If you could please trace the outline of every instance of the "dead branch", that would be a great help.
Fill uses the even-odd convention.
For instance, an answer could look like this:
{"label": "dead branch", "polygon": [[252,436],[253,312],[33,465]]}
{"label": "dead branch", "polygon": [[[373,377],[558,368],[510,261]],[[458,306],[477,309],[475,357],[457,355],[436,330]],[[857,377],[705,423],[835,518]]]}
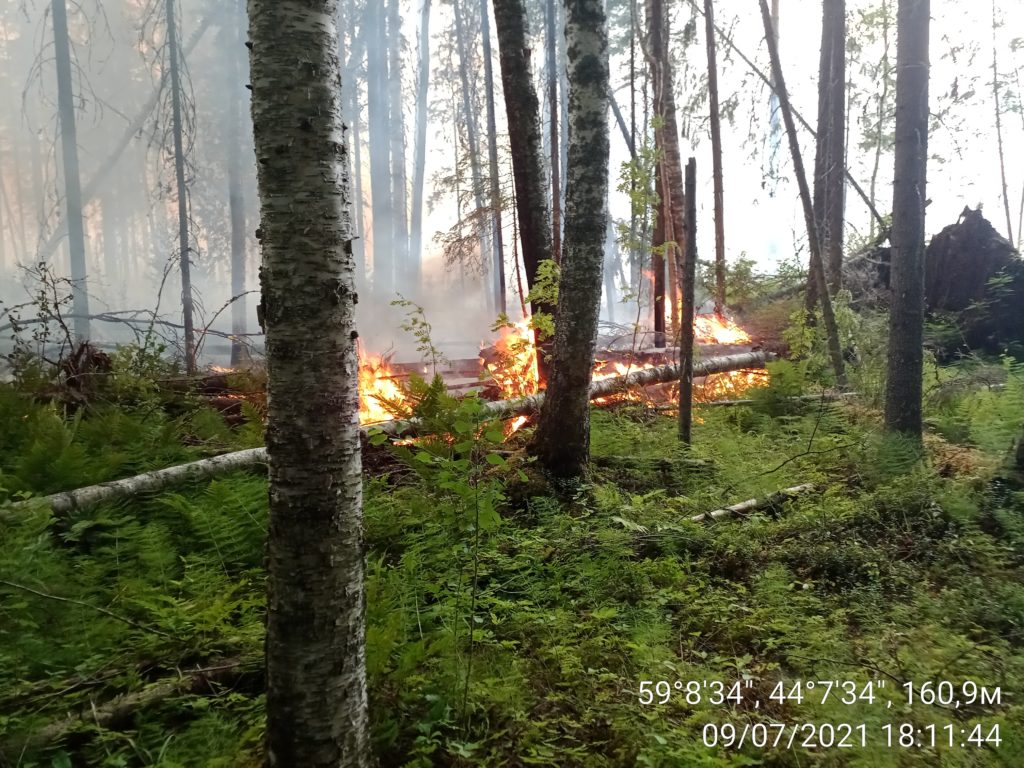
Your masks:
{"label": "dead branch", "polygon": [[814,484],[804,484],[780,490],[762,499],[749,499],[734,505],[709,512],[696,515],[689,518],[690,522],[703,522],[774,507],[798,495],[816,490]]}
{"label": "dead branch", "polygon": [[[79,713],[70,715],[36,730],[19,741],[12,740],[3,746],[8,754],[41,747],[61,739],[77,728],[92,724],[103,729],[117,729],[131,723],[134,716],[141,709],[152,706],[176,695],[216,693],[225,685],[236,683],[244,676],[254,674],[253,663],[236,659],[226,661],[219,665],[194,669],[177,677],[160,681],[141,690],[123,694],[98,707],[91,701],[88,709]],[[256,664],[255,669],[260,670],[262,665]]]}
{"label": "dead branch", "polygon": [[[41,499],[14,503],[7,512],[0,513],[0,522],[30,505],[44,503],[58,516],[102,502],[120,499],[144,492],[150,492],[192,481],[203,480],[268,462],[266,448],[254,448],[212,457],[127,478],[51,495]],[[591,399],[609,396],[637,387],[679,381],[679,365],[664,365],[594,382],[589,389]],[[762,368],[775,356],[765,352],[751,352],[742,354],[709,359],[695,364],[693,368],[694,378],[730,371]],[[484,406],[482,416],[486,419],[505,419],[538,412],[545,396],[541,393],[527,397],[488,403]],[[421,425],[416,418],[379,423],[362,428],[362,432],[377,431],[393,437],[403,437],[417,435]]]}

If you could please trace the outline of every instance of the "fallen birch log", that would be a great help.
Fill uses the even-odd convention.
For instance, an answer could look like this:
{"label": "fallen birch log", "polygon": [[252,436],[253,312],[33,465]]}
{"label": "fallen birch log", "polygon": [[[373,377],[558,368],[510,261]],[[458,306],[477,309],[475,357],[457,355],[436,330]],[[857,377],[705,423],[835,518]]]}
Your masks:
{"label": "fallen birch log", "polygon": [[693,516],[688,519],[692,522],[702,522],[721,519],[725,517],[747,513],[762,509],[771,508],[800,494],[814,491],[816,487],[812,484],[804,484],[780,490],[762,499],[750,499],[731,506]]}
{"label": "fallen birch log", "polygon": [[[157,491],[183,483],[218,476],[268,462],[266,448],[254,448],[217,456],[75,490],[58,493],[42,498],[56,515],[145,492]],[[635,371],[623,376],[612,377],[594,382],[589,389],[591,399],[609,396],[637,387],[676,381],[680,377],[677,364]],[[763,351],[707,359],[694,365],[694,378],[737,370],[762,368],[774,356]],[[540,411],[544,397],[542,393],[521,398],[486,403],[482,415],[488,419],[503,419]],[[378,431],[394,437],[412,436],[419,433],[419,422],[414,419],[385,422],[362,428],[362,432]],[[36,503],[36,499],[11,505],[10,510]]]}
{"label": "fallen birch log", "polygon": [[140,690],[120,695],[101,705],[91,703],[88,709],[76,714],[72,714],[40,728],[20,739],[15,738],[3,745],[7,754],[16,754],[25,750],[39,748],[60,740],[81,727],[93,725],[105,730],[115,730],[129,726],[140,709],[154,706],[174,696],[211,694],[220,691],[225,686],[235,685],[245,677],[256,678],[263,676],[262,664],[255,660],[229,660],[217,666],[193,669],[178,677],[160,681]]}

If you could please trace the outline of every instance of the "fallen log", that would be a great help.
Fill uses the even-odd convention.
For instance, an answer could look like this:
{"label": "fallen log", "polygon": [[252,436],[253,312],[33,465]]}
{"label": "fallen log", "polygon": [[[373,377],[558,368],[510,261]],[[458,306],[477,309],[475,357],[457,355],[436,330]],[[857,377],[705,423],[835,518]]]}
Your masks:
{"label": "fallen log", "polygon": [[812,492],[816,487],[812,484],[803,484],[801,485],[780,490],[762,499],[749,499],[731,506],[693,516],[688,519],[692,522],[702,522],[774,507],[783,502],[803,493]]}
{"label": "fallen log", "polygon": [[[234,452],[79,489],[50,495],[42,499],[56,515],[66,514],[75,510],[145,492],[156,491],[182,483],[214,477],[268,462],[266,449],[261,447]],[[666,365],[592,382],[590,389],[590,399],[610,396],[633,388],[679,380],[678,365]],[[750,352],[737,355],[709,359],[694,364],[694,378],[731,371],[762,368],[774,356],[765,352]],[[504,419],[539,411],[545,395],[541,393],[521,398],[487,403],[482,410],[485,419]],[[363,432],[377,431],[393,437],[403,437],[417,435],[421,425],[417,419],[387,421],[361,428]],[[9,512],[40,502],[34,499],[13,504],[7,513],[0,513],[0,519],[9,518]]]}
{"label": "fallen log", "polygon": [[62,739],[78,728],[93,725],[105,730],[117,730],[130,726],[139,710],[156,705],[174,696],[216,694],[224,688],[236,685],[246,677],[253,678],[263,677],[261,660],[241,660],[235,659],[226,661],[216,666],[192,669],[183,675],[158,682],[140,690],[120,695],[101,705],[90,702],[90,707],[77,714],[72,714],[38,729],[24,737],[12,739],[3,745],[5,753],[14,755],[29,749],[37,749]]}

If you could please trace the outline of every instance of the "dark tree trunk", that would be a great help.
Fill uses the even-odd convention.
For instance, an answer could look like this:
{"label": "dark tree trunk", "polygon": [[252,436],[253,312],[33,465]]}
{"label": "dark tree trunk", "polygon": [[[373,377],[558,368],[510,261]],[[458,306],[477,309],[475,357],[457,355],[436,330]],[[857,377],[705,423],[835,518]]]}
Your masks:
{"label": "dark tree trunk", "polygon": [[772,78],[786,128],[808,234],[808,243],[811,254],[811,271],[816,277],[822,315],[826,330],[828,350],[837,383],[841,388],[846,386],[845,367],[838,335],[838,331],[830,297],[826,284],[819,239],[810,190],[807,180],[799,145],[795,124],[782,71],[773,23],[766,0],[759,0],[765,34],[771,60]]}
{"label": "dark tree trunk", "polygon": [[266,765],[277,768],[367,768],[371,763],[366,689],[364,563],[356,352],[354,262],[352,258],[348,166],[342,135],[340,72],[335,35],[337,0],[314,0],[301,4],[249,0],[252,104],[262,228],[262,304],[267,343],[269,495],[267,635]]}
{"label": "dark tree trunk", "polygon": [[[659,217],[663,219],[663,239],[653,245],[665,244],[666,250],[655,260],[662,263],[661,268],[655,262],[655,346],[665,346],[664,332],[666,291],[663,273],[667,264],[669,281],[668,289],[672,327],[679,329],[678,279],[676,267],[678,259],[676,251],[683,248],[684,228],[683,183],[673,87],[673,76],[668,47],[669,34],[668,23],[664,10],[663,0],[647,0],[648,25],[647,52],[653,84],[655,116],[661,118],[661,126],[655,128],[655,147],[659,155],[655,173],[661,184],[659,195]],[[659,295],[661,300],[661,311],[657,312]],[[658,276],[661,275],[661,289],[659,294]],[[659,337],[659,320],[662,332]]]}
{"label": "dark tree trunk", "polygon": [[570,130],[565,239],[556,321],[551,375],[532,449],[546,470],[559,477],[578,477],[585,471],[589,451],[589,386],[591,380],[600,307],[609,160],[608,111],[609,74],[607,29],[603,0],[567,0],[567,29]]}
{"label": "dark tree trunk", "polygon": [[[524,270],[528,289],[533,288],[539,263],[552,255],[552,231],[542,151],[540,107],[531,69],[528,22],[524,0],[493,0],[501,75],[506,108],[517,212]],[[538,355],[538,365],[541,381],[547,381],[548,368],[545,355]],[[545,312],[553,315],[555,308],[535,302],[531,306],[532,313]]]}
{"label": "dark tree trunk", "polygon": [[59,120],[60,124],[62,161],[65,191],[65,207],[68,232],[74,320],[72,324],[77,341],[85,341],[90,337],[87,267],[82,210],[83,205],[81,192],[69,41],[65,0],[54,0],[51,5],[54,36],[54,51],[57,75]]}
{"label": "dark tree trunk", "polygon": [[[845,47],[845,0],[824,0],[819,68],[815,166],[813,198],[814,213],[821,242],[820,247],[830,294],[834,297],[841,287],[842,274],[845,172],[845,107],[846,87],[845,68],[846,64]],[[807,305],[809,309],[817,304],[817,277],[811,274],[807,291]]]}
{"label": "dark tree trunk", "polygon": [[372,230],[373,292],[383,298],[390,298],[396,286],[396,267],[394,253],[394,218],[391,208],[393,199],[391,183],[389,105],[386,8],[382,0],[376,0],[367,6],[367,111],[370,170]]}
{"label": "dark tree trunk", "polygon": [[680,337],[680,372],[678,408],[678,433],[681,441],[689,445],[692,440],[692,408],[694,345],[695,284],[697,256],[696,225],[696,161],[691,156],[686,167],[685,206],[686,210],[685,225],[685,245],[679,266],[681,300]]}
{"label": "dark tree trunk", "polygon": [[560,161],[559,116],[560,104],[558,90],[559,74],[556,52],[557,27],[556,0],[546,0],[546,57],[548,106],[550,117],[549,147],[550,151],[550,166],[552,170],[551,201],[551,216],[552,238],[551,258],[556,262],[560,261],[562,229],[561,212],[561,184]]}
{"label": "dark tree trunk", "polygon": [[[719,105],[717,61],[713,0],[704,0],[706,45],[708,62],[708,82],[710,109],[710,125],[713,171],[715,243],[715,313],[722,316],[726,303],[726,275],[722,146]],[[687,198],[687,212],[690,206]]]}
{"label": "dark tree trunk", "polygon": [[506,285],[504,264],[502,210],[500,178],[498,160],[497,131],[494,98],[494,84],[488,0],[480,0],[481,30],[483,49],[488,137],[488,149],[491,211],[492,215],[492,239],[495,301],[498,312],[504,314],[506,310]]}
{"label": "dark tree trunk", "polygon": [[429,88],[430,80],[430,36],[429,29],[431,0],[422,0],[420,26],[419,57],[419,65],[417,89],[417,108],[414,151],[414,175],[412,196],[411,229],[410,276],[416,286],[420,281],[422,258],[424,190],[426,158]]}
{"label": "dark tree trunk", "polygon": [[178,34],[174,0],[166,0],[166,21],[172,112],[172,128],[174,148],[175,183],[176,187],[179,248],[179,261],[181,276],[184,336],[185,371],[190,374],[195,372],[197,363],[193,322],[193,301],[190,270],[191,266],[189,236],[188,192],[185,175],[185,159],[183,133],[182,98],[182,87],[180,75],[180,60],[177,39]]}
{"label": "dark tree trunk", "polygon": [[885,420],[887,429],[920,440],[922,427],[923,336],[925,267],[924,262],[924,235],[929,105],[929,38],[930,0],[899,0],[897,27],[896,117],[891,277],[892,297],[889,330],[888,375],[886,387]]}

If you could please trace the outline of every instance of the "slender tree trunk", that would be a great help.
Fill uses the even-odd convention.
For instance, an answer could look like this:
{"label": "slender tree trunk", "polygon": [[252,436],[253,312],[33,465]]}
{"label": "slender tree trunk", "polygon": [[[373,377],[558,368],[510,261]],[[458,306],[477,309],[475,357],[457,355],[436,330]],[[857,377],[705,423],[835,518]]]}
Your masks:
{"label": "slender tree trunk", "polygon": [[608,322],[615,324],[616,318],[615,305],[617,301],[617,294],[615,282],[615,277],[618,267],[619,260],[617,250],[616,234],[615,225],[609,211],[606,211],[607,222],[605,240],[604,289],[606,297]]}
{"label": "slender tree trunk", "polygon": [[[823,0],[822,33],[819,63],[818,103],[813,203],[828,287],[831,295],[835,296],[841,286],[843,246],[843,211],[844,207],[846,59],[845,54],[845,0]],[[809,281],[806,297],[809,310],[817,304],[817,277],[812,274]]]}
{"label": "slender tree trunk", "polygon": [[498,311],[503,314],[506,312],[506,287],[504,259],[501,188],[498,160],[497,133],[494,97],[494,83],[488,0],[480,0],[481,32],[483,47],[488,135],[488,146],[490,189],[490,198],[492,213],[492,239],[495,300]]}
{"label": "slender tree trunk", "polygon": [[403,290],[413,287],[410,280],[412,271],[409,264],[409,248],[408,200],[405,145],[405,127],[402,88],[401,18],[399,10],[399,0],[389,0],[388,41],[389,45],[390,141],[392,196],[391,210],[393,215],[394,234],[393,238],[396,284]]}
{"label": "slender tree trunk", "polygon": [[559,73],[556,52],[557,27],[556,0],[546,0],[546,56],[548,108],[550,115],[549,147],[550,151],[550,166],[552,170],[551,201],[552,242],[551,257],[556,262],[560,261],[562,229],[561,214],[561,184],[560,161],[559,119],[560,102],[558,92]]}
{"label": "slender tree trunk", "polygon": [[193,324],[193,301],[190,270],[191,266],[189,236],[188,192],[186,184],[182,108],[182,86],[181,82],[179,52],[177,40],[178,34],[174,0],[165,0],[172,111],[172,125],[177,203],[179,250],[179,261],[181,277],[184,336],[185,369],[190,375],[196,371],[195,338]]}
{"label": "slender tree trunk", "polygon": [[367,5],[367,91],[368,101],[367,110],[372,212],[373,289],[375,294],[386,299],[392,296],[396,284],[396,267],[394,253],[394,220],[391,208],[393,199],[391,188],[389,105],[386,18],[386,9],[383,0],[377,0]]}
{"label": "slender tree trunk", "polygon": [[[884,131],[885,120],[888,113],[888,103],[890,74],[889,61],[890,39],[890,16],[888,0],[882,0],[881,8],[882,20],[882,38],[883,42],[881,86],[877,114],[877,124],[872,171],[870,181],[869,192],[870,206],[874,206],[877,199],[877,182],[883,149]],[[876,234],[876,220],[872,216],[869,234],[873,242]]]}
{"label": "slender tree trunk", "polygon": [[923,332],[924,316],[925,247],[924,236],[929,105],[929,38],[930,0],[898,0],[896,114],[891,276],[892,298],[890,311],[888,365],[885,407],[886,429],[920,440],[922,427]]}
{"label": "slender tree trunk", "polygon": [[556,3],[556,24],[557,62],[556,69],[559,85],[560,119],[559,123],[560,137],[560,184],[559,192],[561,199],[563,214],[560,218],[562,229],[561,240],[564,241],[565,212],[566,205],[565,201],[568,172],[568,156],[569,130],[568,107],[569,102],[567,72],[568,62],[566,30],[566,9],[564,2]]}
{"label": "slender tree trunk", "polygon": [[228,195],[231,244],[231,272],[232,322],[231,366],[239,366],[246,362],[248,357],[248,346],[241,340],[247,331],[246,270],[246,214],[242,177],[241,144],[243,133],[240,115],[240,104],[244,83],[241,76],[240,58],[244,49],[241,35],[245,9],[241,2],[236,1],[236,11],[240,14],[229,22],[223,44],[226,56],[227,88],[228,135],[226,139],[227,151]]}
{"label": "slender tree trunk", "polygon": [[[524,271],[528,290],[533,288],[539,263],[552,255],[552,231],[542,149],[542,135],[539,98],[532,78],[530,38],[525,0],[493,0],[503,90],[505,101]],[[549,375],[546,355],[538,355],[538,370],[541,381],[546,382]],[[535,302],[531,306],[532,313],[545,312],[554,315],[554,308]]]}
{"label": "slender tree trunk", "polygon": [[429,29],[431,0],[421,0],[420,36],[419,45],[419,65],[417,89],[417,106],[414,153],[414,176],[412,193],[410,275],[414,285],[420,285],[422,257],[424,192],[426,159],[428,111],[430,76],[430,34]]}
{"label": "slender tree trunk", "polygon": [[[461,84],[463,113],[466,126],[475,205],[478,213],[485,209],[482,173],[480,166],[481,160],[476,119],[476,112],[473,107],[471,97],[472,92],[469,71],[469,44],[461,0],[453,0],[453,8],[456,32],[456,40],[459,53],[459,71]],[[484,286],[489,286],[489,273],[487,255],[489,248],[488,237],[481,235],[481,260],[483,267]],[[492,292],[485,288],[488,309],[492,308]]]}
{"label": "slender tree trunk", "polygon": [[686,203],[685,244],[679,264],[680,286],[682,305],[680,328],[678,435],[683,443],[690,444],[692,440],[693,373],[694,361],[694,334],[695,288],[697,253],[696,228],[696,161],[691,156],[686,167],[685,198]]}
{"label": "slender tree trunk", "polygon": [[997,16],[996,1],[992,0],[992,83],[998,156],[1000,167],[1001,186],[1007,229],[1007,237],[1012,247],[1014,241],[1006,172],[1002,125],[1002,111],[1000,97],[1000,80],[997,51]]}
{"label": "slender tree trunk", "polygon": [[[161,73],[160,81],[151,97],[136,114],[130,125],[123,132],[115,148],[81,189],[82,206],[87,205],[99,195],[109,175],[115,168],[127,149],[138,136],[151,116],[164,91],[170,73],[166,71]],[[57,248],[67,232],[67,223],[62,220],[38,250],[37,260],[45,262]],[[216,16],[215,12],[204,17],[195,31],[183,47],[183,56],[187,56],[196,46]],[[40,197],[40,222],[46,217],[43,208],[43,197]],[[42,176],[41,165],[39,171],[40,185]],[[38,148],[38,138],[33,141]]]}
{"label": "slender tree trunk", "polygon": [[[660,293],[658,289],[658,273],[664,273],[664,264],[668,266],[670,315],[672,328],[679,329],[679,291],[676,250],[683,248],[684,228],[683,186],[673,86],[673,77],[668,48],[669,30],[662,0],[647,0],[648,29],[647,52],[654,89],[655,115],[660,118],[660,127],[655,127],[655,145],[658,155],[656,174],[661,182],[659,213],[664,220],[662,244],[668,247],[655,261],[655,305],[656,309],[655,330],[655,346],[665,346],[665,337],[659,335],[659,321],[664,334],[664,303],[666,299],[663,276]],[[662,303],[662,312],[657,312],[659,295]]]}
{"label": "slender tree trunk", "polygon": [[724,312],[726,301],[726,275],[722,146],[719,106],[717,60],[714,18],[714,0],[704,0],[706,45],[708,62],[708,81],[710,108],[710,127],[712,151],[714,202],[715,248],[715,311],[720,317]]}
{"label": "slender tree trunk", "polygon": [[546,470],[557,476],[574,477],[584,473],[589,454],[589,386],[591,380],[600,307],[609,156],[608,117],[609,66],[607,29],[603,0],[573,0],[567,3],[567,30],[570,131],[565,240],[556,321],[552,371],[532,449]]}
{"label": "slender tree trunk", "polygon": [[58,92],[58,108],[61,133],[61,147],[65,193],[65,217],[68,227],[72,297],[74,333],[78,341],[85,341],[90,337],[87,268],[82,209],[83,205],[80,180],[69,40],[65,0],[52,0],[51,8],[54,34],[54,52],[56,64]]}
{"label": "slender tree trunk", "polygon": [[826,330],[828,349],[837,383],[841,388],[846,386],[845,367],[838,335],[838,331],[830,297],[826,284],[819,239],[810,191],[800,151],[796,128],[782,72],[776,40],[771,17],[766,0],[759,0],[765,34],[771,60],[772,76],[787,134],[801,198],[808,235],[808,243],[811,254],[812,273],[816,275],[821,309]]}
{"label": "slender tree trunk", "polygon": [[362,528],[354,285],[349,187],[341,111],[340,74],[336,35],[337,0],[314,0],[301,4],[249,0],[252,104],[261,209],[262,251],[261,285],[268,360],[268,442],[270,488],[267,629],[267,766],[314,768],[369,767],[370,757],[365,659],[364,542]]}

